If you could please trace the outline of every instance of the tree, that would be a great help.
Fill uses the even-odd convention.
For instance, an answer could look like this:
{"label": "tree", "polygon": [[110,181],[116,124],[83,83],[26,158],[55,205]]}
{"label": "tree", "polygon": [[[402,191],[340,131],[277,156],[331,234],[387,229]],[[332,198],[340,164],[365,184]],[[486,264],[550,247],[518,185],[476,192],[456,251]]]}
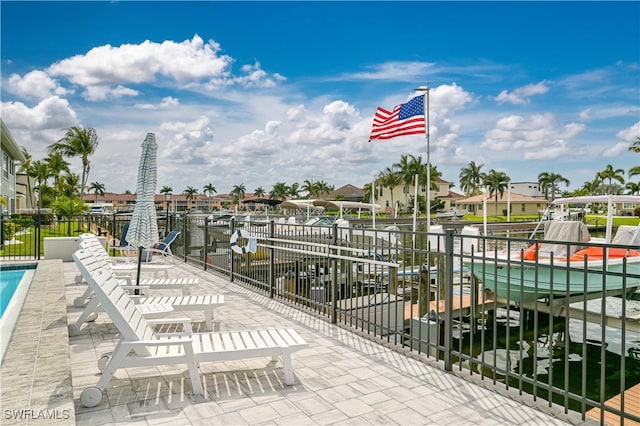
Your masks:
{"label": "tree", "polygon": [[416,174],[420,175],[421,169],[421,157],[417,157],[417,158],[412,155],[401,155],[401,159],[398,163],[394,163],[392,167],[396,169],[400,175],[405,186],[405,190],[403,191],[405,196],[405,213],[407,212],[408,198],[408,188],[414,181]]}
{"label": "tree", "polygon": [[61,180],[63,173],[70,173],[70,163],[65,160],[62,155],[58,152],[51,152],[44,160],[47,165],[54,180],[54,184],[53,185],[57,190],[62,191],[63,189],[61,186]]}
{"label": "tree", "polygon": [[630,178],[637,175],[640,175],[640,166],[634,166],[629,169],[628,174]]}
{"label": "tree", "polygon": [[89,208],[83,200],[78,198],[70,198],[63,196],[55,200],[52,206],[54,212],[58,215],[68,220],[67,229],[67,235],[71,237],[71,219],[83,213],[87,212]]}
{"label": "tree", "polygon": [[378,177],[379,183],[383,188],[385,187],[389,188],[390,192],[392,206],[396,205],[395,204],[394,197],[394,188],[401,184],[403,181],[402,176],[392,167],[387,167],[384,171],[380,173]]}
{"label": "tree", "polygon": [[483,184],[489,192],[489,197],[492,197],[495,193],[495,216],[498,216],[498,192],[501,198],[502,197],[506,188],[508,187],[509,181],[509,177],[503,172],[496,171],[495,169],[491,169],[488,173],[483,175]]}
{"label": "tree", "polygon": [[640,153],[640,137],[637,137],[635,142],[629,147],[629,151]]}
{"label": "tree", "polygon": [[628,194],[631,195],[636,195],[640,194],[640,183],[632,182],[628,182],[625,187],[627,190],[628,188]]}
{"label": "tree", "polygon": [[538,182],[540,187],[544,189],[545,199],[548,199],[548,188],[551,187],[551,198],[552,202],[555,198],[556,192],[556,187],[558,183],[563,183],[568,186],[570,183],[570,181],[559,174],[552,172],[543,172],[538,175]]}
{"label": "tree", "polygon": [[317,194],[316,192],[317,190],[316,186],[312,180],[306,179],[303,184],[301,188],[302,191],[306,191],[307,193],[307,198],[314,198]]}
{"label": "tree", "polygon": [[263,197],[266,193],[266,191],[260,186],[254,190],[254,195],[257,197]]}
{"label": "tree", "polygon": [[203,192],[204,194],[209,196],[210,197],[215,193],[217,193],[217,191],[215,187],[214,187],[212,183],[209,183],[203,187]]}
{"label": "tree", "polygon": [[294,199],[299,198],[300,194],[299,193],[301,189],[299,183],[294,183],[289,186],[288,195]]}
{"label": "tree", "polygon": [[244,198],[245,196],[246,190],[246,186],[242,183],[239,185],[235,185],[231,191],[230,190],[230,194],[234,197],[233,203],[234,201],[234,204],[239,205],[240,200]]}
{"label": "tree", "polygon": [[32,163],[31,175],[35,180],[36,187],[33,189],[38,191],[38,207],[42,208],[44,204],[44,195],[50,193],[50,189],[47,184],[47,180],[51,177],[50,170],[45,162],[40,160],[38,160]]}
{"label": "tree", "polygon": [[89,190],[94,192],[95,199],[96,203],[97,201],[98,196],[104,196],[105,192],[105,185],[99,182],[92,182],[89,187]]}
{"label": "tree", "polygon": [[84,196],[84,191],[87,183],[91,165],[89,158],[96,150],[98,146],[98,139],[97,132],[92,127],[80,127],[74,126],[67,129],[65,136],[55,143],[48,147],[50,153],[54,152],[58,152],[66,157],[80,157],[82,164],[82,174],[80,194],[82,200]]}
{"label": "tree", "polygon": [[79,195],[80,189],[80,176],[75,173],[67,173],[59,180],[57,192],[69,198],[72,198]]}
{"label": "tree", "polygon": [[213,194],[218,192],[217,191],[215,187],[214,187],[212,183],[209,183],[203,187],[203,193],[209,197],[209,210],[212,210],[211,203],[211,199],[210,199]]}
{"label": "tree", "polygon": [[191,207],[192,201],[196,196],[198,192],[197,189],[191,186],[188,186],[184,191],[183,193],[185,196],[188,202],[188,206],[187,210],[191,210]]}
{"label": "tree", "polygon": [[482,185],[482,175],[481,169],[485,164],[476,165],[475,161],[471,161],[467,166],[462,168],[459,175],[460,183],[460,187],[463,192],[469,197],[480,193],[480,189]]}
{"label": "tree", "polygon": [[276,200],[286,200],[289,194],[290,189],[285,182],[277,182],[273,187],[269,194],[269,198]]}
{"label": "tree", "polygon": [[25,162],[21,164],[20,172],[25,174],[27,178],[26,180],[27,184],[27,195],[29,198],[29,206],[33,207],[35,204],[33,197],[33,189],[31,185],[31,181],[34,177],[33,166],[33,159],[31,155],[24,146],[22,148],[22,152],[25,158]]}
{"label": "tree", "polygon": [[604,181],[606,178],[608,181],[608,194],[611,194],[612,184],[612,180],[616,180],[622,184],[625,184],[624,173],[625,173],[623,169],[616,169],[614,170],[612,165],[608,164],[605,169],[601,171],[596,175]]}

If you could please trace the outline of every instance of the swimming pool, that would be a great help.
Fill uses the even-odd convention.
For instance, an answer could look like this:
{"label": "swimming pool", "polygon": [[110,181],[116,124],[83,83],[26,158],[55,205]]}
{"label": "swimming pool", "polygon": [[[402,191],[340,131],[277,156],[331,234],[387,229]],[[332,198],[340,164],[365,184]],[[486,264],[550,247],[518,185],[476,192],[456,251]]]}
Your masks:
{"label": "swimming pool", "polygon": [[36,265],[10,265],[0,267],[0,363],[2,362],[23,305],[36,269]]}

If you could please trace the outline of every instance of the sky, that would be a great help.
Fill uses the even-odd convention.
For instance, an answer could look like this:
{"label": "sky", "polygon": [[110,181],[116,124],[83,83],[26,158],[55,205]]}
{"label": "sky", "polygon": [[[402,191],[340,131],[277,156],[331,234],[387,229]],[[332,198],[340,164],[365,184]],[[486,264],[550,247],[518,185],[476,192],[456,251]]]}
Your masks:
{"label": "sky", "polygon": [[[108,192],[134,192],[141,147],[147,133],[154,133],[158,144],[158,189],[169,185],[175,193],[212,184],[220,195],[244,184],[247,194],[260,187],[268,193],[277,182],[304,184],[304,180],[323,181],[338,188],[349,183],[360,188],[407,154],[428,159],[459,194],[459,171],[474,160],[484,173],[493,169],[507,173],[513,182],[535,182],[541,172],[559,173],[570,181],[569,190],[578,188],[608,166],[625,170],[640,164],[640,155],[627,150],[640,135],[640,2],[432,2],[295,2],[141,1],[89,2],[0,1],[1,116],[17,143],[37,160],[47,157],[47,147],[60,139],[71,125],[96,128],[100,144],[91,159],[89,182],[102,182]],[[389,109],[419,94],[415,89],[429,85],[429,137],[418,135],[368,142],[376,107]],[[81,173],[80,161],[72,159],[72,172]]]}

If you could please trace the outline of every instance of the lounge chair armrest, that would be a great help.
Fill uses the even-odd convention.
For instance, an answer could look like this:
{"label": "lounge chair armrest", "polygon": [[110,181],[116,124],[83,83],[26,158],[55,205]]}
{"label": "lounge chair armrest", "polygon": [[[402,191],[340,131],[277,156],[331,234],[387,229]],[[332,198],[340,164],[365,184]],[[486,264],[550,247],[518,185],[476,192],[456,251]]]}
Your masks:
{"label": "lounge chair armrest", "polygon": [[125,341],[121,342],[121,345],[133,348],[143,346],[153,346],[176,345],[183,345],[192,344],[193,340],[191,337],[183,336],[185,337],[167,338],[160,338],[157,340],[149,340],[129,341]]}

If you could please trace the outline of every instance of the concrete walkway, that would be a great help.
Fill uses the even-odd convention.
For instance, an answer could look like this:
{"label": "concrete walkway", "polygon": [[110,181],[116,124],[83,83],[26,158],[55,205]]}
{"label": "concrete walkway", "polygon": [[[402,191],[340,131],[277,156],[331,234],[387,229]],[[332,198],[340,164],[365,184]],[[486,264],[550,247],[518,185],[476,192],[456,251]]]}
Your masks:
{"label": "concrete walkway", "polygon": [[[172,276],[200,276],[199,289],[193,293],[224,294],[226,303],[216,311],[214,329],[233,330],[272,327],[294,327],[309,344],[308,348],[294,353],[292,358],[297,383],[293,386],[284,385],[281,364],[259,359],[200,365],[207,391],[207,398],[194,397],[185,366],[168,366],[119,370],[110,383],[100,404],[92,409],[80,406],[79,397],[84,387],[96,385],[99,377],[97,362],[101,355],[112,350],[117,340],[117,331],[103,312],[96,321],[84,325],[79,334],[67,342],[73,386],[74,407],[73,420],[41,423],[91,425],[107,424],[236,425],[394,425],[597,424],[597,422],[583,422],[577,414],[564,415],[561,409],[548,407],[545,401],[534,402],[531,397],[505,391],[502,385],[493,386],[490,380],[479,381],[479,376],[469,376],[464,372],[445,372],[437,363],[416,359],[314,316],[251,291],[224,278],[181,264],[171,271]],[[78,270],[73,263],[64,263],[64,277],[68,323],[72,323],[82,310],[73,306],[74,299],[82,294],[86,285],[73,282]],[[202,327],[203,319],[197,312],[188,314]],[[7,384],[3,379],[3,412],[5,408],[4,389]],[[12,381],[8,386],[18,386]]]}

